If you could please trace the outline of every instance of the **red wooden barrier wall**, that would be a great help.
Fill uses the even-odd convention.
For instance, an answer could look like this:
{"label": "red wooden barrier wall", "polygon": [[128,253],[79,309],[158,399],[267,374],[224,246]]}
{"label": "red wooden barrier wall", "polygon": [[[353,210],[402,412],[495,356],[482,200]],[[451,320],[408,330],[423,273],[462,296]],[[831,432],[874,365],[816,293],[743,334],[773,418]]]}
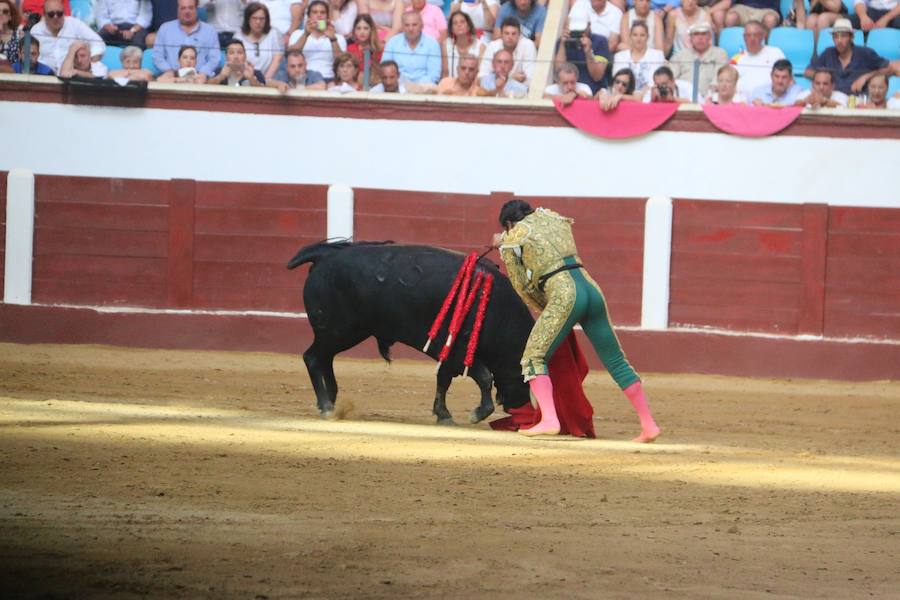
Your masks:
{"label": "red wooden barrier wall", "polygon": [[285,266],[302,246],[323,239],[326,234],[326,186],[310,185],[207,183],[196,183],[197,193],[194,217],[193,296],[192,306],[199,308],[290,311],[302,310],[301,291],[308,269],[303,267],[289,272]]}
{"label": "red wooden barrier wall", "polygon": [[825,335],[838,337],[869,336],[891,339],[900,339],[900,209],[871,209],[831,207],[829,211],[828,232],[828,250],[825,305]]}
{"label": "red wooden barrier wall", "polygon": [[[287,271],[283,265],[302,246],[326,236],[326,186],[318,186],[37,176],[33,302],[245,310],[303,310],[300,295],[307,270]],[[753,203],[676,200],[674,206],[670,315],[670,325],[795,334],[900,339],[900,210]],[[497,226],[497,211],[512,194],[470,195],[356,189],[355,238],[438,245],[464,252],[483,249]],[[640,323],[644,199],[593,199],[558,197],[525,198],[575,218],[575,232],[584,263],[605,290],[616,324]],[[0,218],[5,222],[6,173],[0,171]],[[5,226],[0,228],[0,262],[5,242]]]}
{"label": "red wooden barrier wall", "polygon": [[804,228],[812,225],[803,217],[809,210],[797,205],[676,200],[674,204],[669,323],[673,326],[693,326],[788,334],[813,333],[816,326],[808,324],[809,311],[821,313],[821,301],[808,293],[813,283],[804,279],[805,268],[813,269],[816,259],[817,240],[826,231]]}
{"label": "red wooden barrier wall", "polygon": [[302,310],[300,293],[306,271],[288,271],[284,266],[300,247],[325,236],[325,186],[304,186],[202,183],[186,180],[156,181],[37,176],[35,182],[36,210],[33,302],[41,303],[261,310]]}
{"label": "red wooden barrier wall", "polygon": [[149,306],[165,306],[168,245],[168,218],[167,181],[74,177],[36,176],[35,181],[35,229],[32,297],[35,303],[110,304]]}

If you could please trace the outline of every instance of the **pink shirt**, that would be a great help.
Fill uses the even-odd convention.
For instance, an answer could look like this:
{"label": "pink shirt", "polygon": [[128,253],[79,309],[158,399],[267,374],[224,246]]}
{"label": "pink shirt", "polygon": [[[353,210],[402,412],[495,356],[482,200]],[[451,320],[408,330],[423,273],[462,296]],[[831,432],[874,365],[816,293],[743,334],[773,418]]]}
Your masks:
{"label": "pink shirt", "polygon": [[[423,23],[423,33],[431,37],[440,42],[440,32],[447,30],[447,22],[442,9],[432,4],[426,4],[420,12]],[[408,6],[405,12],[409,12],[413,10],[412,6]]]}

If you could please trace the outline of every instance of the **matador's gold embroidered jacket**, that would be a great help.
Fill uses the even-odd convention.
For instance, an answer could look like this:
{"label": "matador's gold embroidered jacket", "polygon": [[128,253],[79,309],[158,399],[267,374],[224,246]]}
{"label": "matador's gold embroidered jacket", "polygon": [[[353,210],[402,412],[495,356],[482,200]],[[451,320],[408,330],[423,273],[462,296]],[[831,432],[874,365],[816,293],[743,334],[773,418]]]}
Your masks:
{"label": "matador's gold embroidered jacket", "polygon": [[527,216],[502,236],[500,252],[513,286],[528,306],[540,312],[547,304],[545,294],[538,289],[538,283],[541,276],[563,266],[563,258],[570,256],[577,257],[577,251],[571,228],[573,220],[548,209],[537,208],[533,213]]}

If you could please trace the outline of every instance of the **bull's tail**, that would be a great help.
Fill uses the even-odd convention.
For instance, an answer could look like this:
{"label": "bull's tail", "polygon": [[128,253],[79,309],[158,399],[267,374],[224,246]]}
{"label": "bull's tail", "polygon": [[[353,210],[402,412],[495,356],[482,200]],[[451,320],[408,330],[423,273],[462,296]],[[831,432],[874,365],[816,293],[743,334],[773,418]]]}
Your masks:
{"label": "bull's tail", "polygon": [[310,262],[314,263],[319,259],[334,252],[352,245],[351,241],[345,239],[333,241],[325,240],[303,247],[299,251],[287,264],[287,269],[293,269],[303,264]]}
{"label": "bull's tail", "polygon": [[305,263],[314,263],[321,258],[348,247],[364,245],[381,245],[394,243],[392,241],[376,242],[352,242],[347,238],[332,240],[325,240],[303,247],[287,264],[287,269],[293,269]]}

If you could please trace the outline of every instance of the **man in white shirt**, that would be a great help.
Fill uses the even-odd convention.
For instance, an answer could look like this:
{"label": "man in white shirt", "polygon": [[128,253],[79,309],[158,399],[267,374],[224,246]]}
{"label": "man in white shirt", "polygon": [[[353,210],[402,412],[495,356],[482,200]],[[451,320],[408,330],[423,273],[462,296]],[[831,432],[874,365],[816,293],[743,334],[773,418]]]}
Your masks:
{"label": "man in white shirt", "polygon": [[728,62],[728,56],[724,50],[712,45],[712,35],[711,28],[708,22],[701,22],[691,26],[689,30],[691,47],[683,49],[673,55],[670,61],[676,80],[689,81],[693,87],[694,61],[700,61],[697,84],[698,98],[703,98],[715,80],[718,70]]}
{"label": "man in white shirt", "polygon": [[145,49],[145,39],[152,20],[152,6],[150,0],[96,0],[94,7],[94,14],[97,25],[98,33],[105,42],[132,45]]}
{"label": "man in white shirt", "polygon": [[875,29],[888,27],[896,29],[900,28],[900,2],[896,0],[855,0],[853,5],[854,13],[849,18],[854,29],[862,29],[865,33]]}
{"label": "man in white shirt", "polygon": [[490,74],[492,70],[492,61],[495,53],[504,48],[513,54],[514,63],[510,78],[528,87],[530,85],[533,74],[536,57],[536,48],[534,42],[521,36],[521,25],[513,16],[504,20],[501,26],[501,38],[490,43],[484,53],[479,71],[479,77]]}
{"label": "man in white shirt", "polygon": [[748,97],[758,87],[770,83],[772,68],[777,61],[785,58],[783,51],[776,47],[762,45],[767,38],[767,30],[760,21],[748,21],[744,28],[743,36],[745,45],[745,49],[732,60],[739,73],[738,92]]}
{"label": "man in white shirt", "polygon": [[88,43],[92,62],[99,62],[106,49],[106,45],[97,33],[75,17],[65,17],[63,0],[46,0],[44,4],[44,16],[31,30],[31,35],[39,39],[40,43],[40,54],[39,61],[48,66],[58,73],[64,61],[73,42],[80,40]]}
{"label": "man in white shirt", "polygon": [[795,106],[804,106],[808,108],[826,108],[847,107],[848,103],[848,95],[834,89],[834,77],[832,72],[828,69],[820,68],[815,71],[812,83],[812,88],[809,93],[797,99]]}
{"label": "man in white shirt", "polygon": [[607,37],[609,49],[611,53],[616,51],[619,43],[619,34],[623,12],[616,6],[605,0],[576,0],[568,15],[568,25],[570,30],[583,30],[588,24],[592,34]]}
{"label": "man in white shirt", "polygon": [[370,89],[370,93],[392,93],[405,94],[408,92],[400,79],[399,65],[393,60],[388,60],[381,63],[380,68],[381,82]]}
{"label": "man in white shirt", "polygon": [[544,98],[553,99],[558,99],[563,106],[569,105],[577,98],[584,98],[588,99],[592,97],[592,89],[587,85],[578,81],[579,76],[578,67],[571,63],[563,63],[557,71],[556,83],[547,87],[544,92]]}

